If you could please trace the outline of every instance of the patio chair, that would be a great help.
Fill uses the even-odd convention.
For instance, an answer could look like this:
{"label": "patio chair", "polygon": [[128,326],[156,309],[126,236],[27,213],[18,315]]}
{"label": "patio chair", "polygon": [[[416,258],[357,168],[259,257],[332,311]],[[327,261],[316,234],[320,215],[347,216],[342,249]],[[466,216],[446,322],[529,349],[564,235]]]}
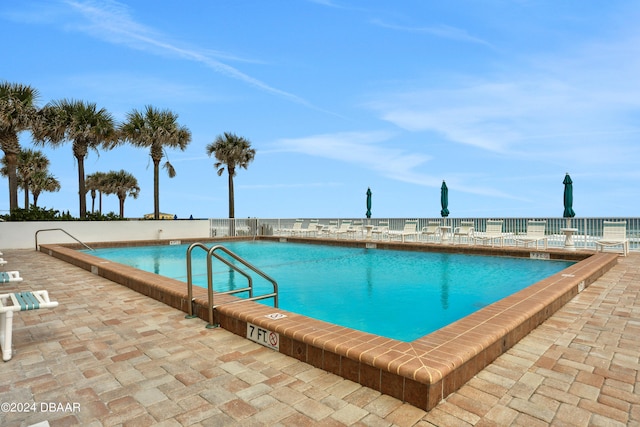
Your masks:
{"label": "patio chair", "polygon": [[364,235],[364,224],[363,220],[354,220],[351,225],[350,232],[347,234],[350,235],[354,238],[358,237],[358,235],[362,238]]}
{"label": "patio chair", "polygon": [[458,239],[458,243],[462,243],[462,238],[465,237],[470,246],[473,242],[474,230],[475,230],[473,221],[461,221],[459,226],[454,228],[453,237],[453,243],[456,244],[456,236]]}
{"label": "patio chair", "polygon": [[403,243],[404,243],[407,236],[414,236],[416,242],[418,239],[417,220],[406,220],[403,230],[390,230],[389,233],[391,235],[396,235],[400,236]]}
{"label": "patio chair", "polygon": [[536,250],[540,249],[539,248],[538,242],[543,242],[543,247],[546,251],[548,244],[548,236],[545,235],[546,227],[546,221],[528,221],[527,226],[526,234],[522,235],[515,235],[515,242],[517,247],[518,242],[522,242],[525,248],[530,244],[535,244]]}
{"label": "patio chair", "polygon": [[0,272],[0,283],[5,283],[22,281],[23,279],[20,275],[18,271],[9,271],[5,272]]}
{"label": "patio chair", "polygon": [[303,220],[301,219],[296,219],[292,227],[290,228],[284,228],[280,230],[281,234],[288,234],[292,236],[297,233],[304,231],[302,230]]}
{"label": "patio chair", "polygon": [[481,233],[474,234],[474,239],[476,243],[481,242],[490,242],[492,247],[494,246],[494,241],[497,241],[501,248],[504,244],[504,240],[505,236],[502,231],[503,225],[503,220],[486,220],[486,228],[485,232]]}
{"label": "patio chair", "polygon": [[595,242],[597,252],[599,247],[603,253],[605,247],[621,246],[623,256],[627,256],[629,249],[629,240],[626,236],[626,221],[603,221],[603,237]]}
{"label": "patio chair", "polygon": [[351,220],[342,220],[340,224],[340,226],[336,231],[335,233],[337,238],[339,239],[341,234],[349,235],[347,234],[351,232],[352,222]]}
{"label": "patio chair", "polygon": [[316,236],[318,232],[322,227],[319,223],[319,220],[315,219],[316,220],[310,220],[306,228],[303,228],[301,232],[304,236],[310,237],[312,236]]}
{"label": "patio chair", "polygon": [[329,225],[322,225],[318,232],[319,236],[321,234],[327,237],[329,237],[335,234],[338,229],[338,221],[336,220],[330,220],[328,224]]}
{"label": "patio chair", "polygon": [[440,222],[441,221],[429,221],[427,226],[423,227],[420,234],[426,236],[428,242],[430,237],[433,237],[435,243],[437,237],[439,241],[441,237]]}
{"label": "patio chair", "polygon": [[4,361],[10,360],[12,356],[12,332],[13,316],[14,312],[34,310],[42,308],[52,308],[57,306],[58,302],[50,300],[48,293],[45,289],[40,291],[9,293],[0,295],[0,345],[2,352],[2,356]]}
{"label": "patio chair", "polygon": [[371,231],[372,235],[372,237],[378,236],[379,240],[380,239],[384,238],[389,239],[389,221],[387,220],[380,220],[377,225],[373,227]]}

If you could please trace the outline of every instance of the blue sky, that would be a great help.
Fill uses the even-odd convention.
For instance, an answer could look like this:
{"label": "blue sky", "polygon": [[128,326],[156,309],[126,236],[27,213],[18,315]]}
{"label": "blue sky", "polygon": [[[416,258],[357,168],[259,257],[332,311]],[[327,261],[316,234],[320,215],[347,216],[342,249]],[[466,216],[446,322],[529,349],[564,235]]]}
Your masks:
{"label": "blue sky", "polygon": [[[574,182],[574,209],[578,217],[639,216],[640,200],[640,3],[628,1],[487,0],[431,1],[336,0],[166,1],[4,0],[0,6],[0,36],[3,41],[0,80],[31,85],[40,92],[39,105],[64,98],[94,102],[121,122],[132,109],[143,110],[146,105],[172,110],[193,134],[188,150],[167,152],[178,176],[170,180],[162,170],[160,209],[184,217],[226,217],[228,213],[227,176],[218,177],[204,147],[222,132],[232,132],[249,139],[257,154],[247,170],[240,169],[235,179],[235,217],[364,217],[366,188],[373,192],[373,217],[439,217],[441,182],[448,182],[450,217],[562,217],[562,179],[568,171]],[[110,152],[90,153],[85,162],[86,173],[124,169],[137,177],[142,190],[138,199],[126,199],[125,214],[132,218],[153,211],[152,168],[147,151],[124,145]],[[58,148],[40,148],[51,159],[51,171],[63,184],[60,192],[42,194],[38,205],[78,213],[77,170],[70,143]],[[0,181],[0,211],[8,211],[8,181]],[[112,195],[103,200],[103,212],[118,211],[118,199]],[[29,133],[20,138],[22,147],[33,147]]]}

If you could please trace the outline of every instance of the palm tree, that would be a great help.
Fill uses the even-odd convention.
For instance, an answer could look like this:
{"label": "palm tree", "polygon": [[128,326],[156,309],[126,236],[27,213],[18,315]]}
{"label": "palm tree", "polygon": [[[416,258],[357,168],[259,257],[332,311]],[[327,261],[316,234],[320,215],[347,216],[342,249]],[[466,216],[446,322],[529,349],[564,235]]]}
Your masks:
{"label": "palm tree", "polygon": [[111,149],[119,142],[113,118],[105,109],[97,109],[96,104],[64,99],[60,101],[55,101],[44,107],[41,113],[42,119],[36,133],[36,142],[42,143],[47,142],[54,146],[60,145],[65,141],[73,141],[72,150],[78,164],[79,203],[80,217],[86,218],[86,195],[84,165],[84,160],[87,156],[90,148],[97,152],[98,148]]}
{"label": "palm tree", "polygon": [[107,185],[106,180],[107,174],[103,172],[95,172],[95,173],[87,175],[86,180],[86,187],[90,192],[92,200],[92,205],[91,212],[94,212],[96,192],[98,192],[99,200],[99,213],[102,214],[102,194],[108,194],[106,186]]}
{"label": "palm tree", "polygon": [[29,192],[32,185],[32,180],[34,175],[41,172],[48,173],[49,160],[40,150],[25,149],[27,150],[21,150],[18,156],[18,160],[17,171],[20,184],[24,191],[24,203],[25,209],[29,209]]}
{"label": "palm tree", "polygon": [[120,217],[124,219],[124,204],[127,196],[133,197],[135,200],[138,196],[140,191],[137,180],[133,175],[123,170],[116,172],[112,171],[105,175],[105,186],[109,188],[110,192],[116,194],[119,200],[120,213]]}
{"label": "palm tree", "polygon": [[234,134],[226,132],[222,135],[217,136],[215,140],[206,146],[206,151],[208,156],[214,154],[217,161],[214,166],[217,170],[218,177],[223,174],[225,164],[228,173],[229,203],[229,218],[234,218],[234,193],[233,178],[236,174],[236,167],[247,169],[248,165],[255,158],[255,149],[252,149],[250,141]]}
{"label": "palm tree", "polygon": [[37,114],[36,101],[38,97],[38,92],[30,86],[2,81],[0,85],[0,148],[5,153],[9,188],[10,209],[12,210],[18,207],[18,183],[16,170],[20,149],[18,134],[23,131],[31,129]]}
{"label": "palm tree", "polygon": [[59,191],[61,187],[59,181],[53,176],[48,173],[48,171],[37,171],[31,178],[31,191],[33,195],[33,206],[37,208],[37,201],[40,193],[44,191],[49,192],[55,192]]}
{"label": "palm tree", "polygon": [[[160,210],[159,205],[159,169],[162,158],[166,156],[165,148],[177,148],[184,151],[191,140],[191,133],[186,127],[180,126],[177,122],[177,115],[168,110],[159,110],[151,106],[146,106],[144,112],[134,110],[127,114],[127,121],[120,126],[121,137],[137,147],[149,148],[154,167],[154,218],[159,219]],[[162,165],[167,171],[169,177],[173,178],[176,174],[175,170],[168,160]]]}

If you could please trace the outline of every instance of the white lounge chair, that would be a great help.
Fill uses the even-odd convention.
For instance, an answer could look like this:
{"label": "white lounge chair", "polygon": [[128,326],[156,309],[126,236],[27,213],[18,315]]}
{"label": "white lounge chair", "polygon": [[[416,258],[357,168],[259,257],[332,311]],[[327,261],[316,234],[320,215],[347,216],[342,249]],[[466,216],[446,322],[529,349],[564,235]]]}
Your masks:
{"label": "white lounge chair", "polygon": [[377,225],[373,227],[371,231],[372,235],[372,237],[378,236],[377,238],[381,239],[384,238],[389,239],[389,221],[387,220],[380,220]]}
{"label": "white lounge chair", "polygon": [[504,240],[505,236],[502,231],[503,225],[503,220],[486,220],[486,230],[482,233],[478,233],[474,234],[474,239],[476,243],[481,242],[490,242],[492,247],[494,246],[494,240],[498,242],[501,248],[504,244]]}
{"label": "white lounge chair", "polygon": [[320,231],[319,229],[319,234],[321,234],[327,237],[331,237],[331,236],[336,234],[336,232],[338,229],[338,221],[336,220],[330,220],[328,224],[329,225],[322,225]]}
{"label": "white lounge chair", "polygon": [[336,233],[336,238],[340,238],[340,235],[344,234],[347,235],[351,232],[352,222],[351,220],[342,220],[340,224],[340,227],[336,230],[335,235]]}
{"label": "white lounge chair", "polygon": [[312,236],[316,236],[318,232],[322,227],[319,223],[319,220],[315,219],[316,220],[310,220],[307,226],[307,227],[302,229],[302,233],[303,235],[308,237]]}
{"label": "white lounge chair", "polygon": [[403,243],[406,241],[406,236],[414,236],[416,242],[418,239],[417,220],[406,220],[403,230],[390,230],[389,233],[391,235],[396,235],[400,236]]}
{"label": "white lounge chair", "polygon": [[304,231],[302,230],[303,220],[301,219],[296,219],[292,227],[290,228],[285,228],[281,230],[281,234],[287,234],[291,236],[295,234]]}
{"label": "white lounge chair", "polygon": [[629,240],[626,236],[626,221],[603,221],[603,237],[595,242],[596,246],[596,253],[600,247],[600,249],[603,253],[605,247],[621,246],[623,256],[627,256],[629,249]]}
{"label": "white lounge chair", "polygon": [[427,226],[423,227],[421,231],[421,235],[425,235],[428,242],[430,237],[433,237],[435,243],[437,237],[439,241],[441,237],[440,221],[429,221]]}
{"label": "white lounge chair", "polygon": [[538,242],[543,242],[543,246],[546,251],[548,244],[548,236],[545,235],[546,227],[546,221],[528,221],[527,226],[526,234],[522,235],[516,235],[515,237],[516,247],[518,244],[518,242],[523,242],[525,249],[530,244],[534,243],[537,251],[539,248]]}
{"label": "white lounge chair", "polygon": [[50,300],[47,290],[41,290],[39,291],[9,293],[0,295],[0,345],[2,352],[2,356],[4,361],[10,360],[12,356],[12,332],[13,316],[14,312],[34,310],[42,308],[52,308],[57,306],[58,302]]}
{"label": "white lounge chair", "polygon": [[456,244],[456,236],[458,239],[458,243],[462,243],[462,238],[465,237],[470,246],[473,242],[474,231],[475,229],[473,221],[461,221],[459,226],[455,227],[453,234],[453,243]]}
{"label": "white lounge chair", "polygon": [[360,238],[364,237],[364,222],[361,220],[354,220],[352,223],[350,231],[348,234],[355,238],[359,236]]}
{"label": "white lounge chair", "polygon": [[9,271],[5,272],[0,272],[0,283],[5,283],[22,281],[23,279],[20,275],[18,271]]}
{"label": "white lounge chair", "polygon": [[0,258],[0,265],[6,265],[7,263],[7,261],[2,258]]}

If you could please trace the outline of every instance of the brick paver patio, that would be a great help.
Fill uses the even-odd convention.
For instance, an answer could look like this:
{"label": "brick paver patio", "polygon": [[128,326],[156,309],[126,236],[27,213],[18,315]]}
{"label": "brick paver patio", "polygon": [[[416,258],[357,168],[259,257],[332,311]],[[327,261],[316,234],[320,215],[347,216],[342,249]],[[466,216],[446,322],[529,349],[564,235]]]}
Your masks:
{"label": "brick paver patio", "polygon": [[313,426],[365,425],[370,426],[511,426],[640,426],[640,254],[630,254],[537,329],[428,413],[402,402],[263,347],[221,329],[206,329],[204,320],[184,318],[184,313],[102,278],[33,250],[3,250],[7,270],[19,270],[25,280],[18,284],[3,284],[0,292],[46,289],[60,307],[20,313],[14,317],[13,342],[15,353],[11,360],[0,365],[0,426],[48,425],[53,426]]}

